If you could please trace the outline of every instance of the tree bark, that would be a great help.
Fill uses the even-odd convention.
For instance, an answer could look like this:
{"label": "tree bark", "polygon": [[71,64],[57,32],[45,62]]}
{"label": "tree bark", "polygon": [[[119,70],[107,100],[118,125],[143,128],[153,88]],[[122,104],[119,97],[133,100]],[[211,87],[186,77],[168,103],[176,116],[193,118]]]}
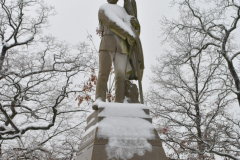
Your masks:
{"label": "tree bark", "polygon": [[7,50],[8,49],[4,46],[3,46],[0,58],[0,73],[2,70],[4,61]]}
{"label": "tree bark", "polygon": [[234,80],[237,91],[236,95],[237,93],[237,99],[240,107],[240,81],[238,76],[236,72],[236,69],[234,67],[232,62],[228,60],[227,61],[228,67],[232,76]]}

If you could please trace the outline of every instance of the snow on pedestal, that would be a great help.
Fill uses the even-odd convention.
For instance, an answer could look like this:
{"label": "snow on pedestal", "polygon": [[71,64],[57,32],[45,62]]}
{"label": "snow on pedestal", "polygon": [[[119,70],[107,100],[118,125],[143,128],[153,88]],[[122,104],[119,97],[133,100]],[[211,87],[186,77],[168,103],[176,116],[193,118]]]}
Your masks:
{"label": "snow on pedestal", "polygon": [[86,131],[82,138],[76,160],[142,160],[167,160],[166,156],[162,147],[161,141],[158,135],[151,122],[152,120],[149,115],[149,111],[148,107],[142,104],[124,103],[107,103],[98,100],[94,103],[98,105],[98,110],[92,113],[87,119],[88,124],[85,129]]}
{"label": "snow on pedestal", "polygon": [[[108,139],[108,143],[105,148],[109,159],[115,158],[120,159],[118,158],[125,160],[130,159],[136,154],[142,157],[146,151],[152,152],[152,145],[147,141],[156,138],[153,125],[148,121],[143,118],[152,118],[145,113],[143,109],[149,109],[145,105],[139,104],[117,103],[107,103],[97,101],[99,109],[103,110],[98,114],[98,117],[106,117],[95,125],[86,130],[85,136],[89,133],[97,127],[98,127],[97,137],[99,138]],[[94,121],[91,118],[90,122]]]}
{"label": "snow on pedestal", "polygon": [[106,117],[98,125],[99,130],[97,134],[98,138],[108,138],[109,140],[107,147],[106,145],[106,150],[109,158],[120,158],[124,160],[130,159],[136,154],[140,156],[144,155],[146,150],[148,151],[152,151],[152,146],[148,143],[147,139],[154,139],[155,135],[153,125],[148,121],[142,118],[150,118],[150,116],[145,113],[142,109],[147,109],[147,107],[143,105],[137,104],[130,104],[124,103],[126,104],[116,103],[100,103],[98,108],[104,108],[104,110],[98,115]]}

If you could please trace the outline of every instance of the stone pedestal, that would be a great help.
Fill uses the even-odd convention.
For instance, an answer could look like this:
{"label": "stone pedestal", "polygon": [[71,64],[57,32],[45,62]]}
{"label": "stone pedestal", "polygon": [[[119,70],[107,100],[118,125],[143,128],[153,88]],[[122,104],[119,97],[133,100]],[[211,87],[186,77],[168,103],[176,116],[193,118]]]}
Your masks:
{"label": "stone pedestal", "polygon": [[[97,127],[94,127],[97,123],[104,119],[104,117],[101,117],[97,115],[105,108],[99,108],[98,110],[93,113],[87,118],[87,122],[88,124],[85,129],[88,133],[86,133],[81,142],[79,148],[79,150],[75,159],[76,160],[108,160],[108,157],[105,149],[107,144],[108,144],[108,139],[99,138],[97,137],[98,129]],[[149,152],[147,150],[143,156],[139,156],[135,154],[130,160],[167,160],[167,158],[163,149],[161,141],[156,130],[155,131],[155,136],[156,138],[152,140],[148,140],[148,141],[152,146],[152,152]],[[150,122],[152,122],[152,118],[143,118],[146,120]],[[145,114],[149,114],[149,110],[148,109],[144,109]],[[110,160],[118,160],[114,158]]]}

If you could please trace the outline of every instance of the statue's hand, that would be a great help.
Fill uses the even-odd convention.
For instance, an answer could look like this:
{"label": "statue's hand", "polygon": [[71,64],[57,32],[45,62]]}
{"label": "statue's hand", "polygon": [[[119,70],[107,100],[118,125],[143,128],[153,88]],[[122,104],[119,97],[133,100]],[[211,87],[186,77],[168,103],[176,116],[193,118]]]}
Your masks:
{"label": "statue's hand", "polygon": [[130,35],[128,37],[127,35],[127,40],[130,46],[131,44],[131,46],[134,45],[135,41],[134,37]]}
{"label": "statue's hand", "polygon": [[133,26],[137,24],[138,22],[136,18],[135,17],[131,17],[130,21]]}
{"label": "statue's hand", "polygon": [[138,21],[135,17],[131,17],[130,21],[131,25],[135,27],[136,30],[138,30],[139,26],[140,26]]}

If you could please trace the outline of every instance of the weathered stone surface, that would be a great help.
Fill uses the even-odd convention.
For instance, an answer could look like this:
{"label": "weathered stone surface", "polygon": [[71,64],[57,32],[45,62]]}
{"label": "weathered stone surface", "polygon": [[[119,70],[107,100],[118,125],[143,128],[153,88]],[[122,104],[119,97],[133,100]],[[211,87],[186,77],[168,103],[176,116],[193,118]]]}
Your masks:
{"label": "weathered stone surface", "polygon": [[[105,146],[103,145],[94,145],[90,147],[89,148],[89,149],[85,151],[82,155],[76,158],[75,160],[108,160],[107,154],[105,150]],[[146,152],[144,156],[142,156],[134,155],[134,157],[130,159],[132,160],[167,160],[166,156],[165,155],[164,151],[162,147],[153,146],[152,151],[153,152]],[[114,158],[110,160],[116,160],[118,159]],[[123,159],[119,159],[117,160],[121,160]]]}
{"label": "weathered stone surface", "polygon": [[[81,143],[79,148],[79,152],[77,154],[77,158],[76,156],[75,160],[107,160],[108,158],[105,148],[108,143],[108,139],[97,138],[97,131],[98,129],[97,128],[84,137]],[[158,135],[156,129],[155,132],[157,138],[154,140],[148,140],[148,141],[152,146],[152,152],[149,152],[147,150],[144,156],[139,156],[135,154],[133,158],[129,159],[132,160],[167,160],[167,158],[163,149],[161,141]],[[114,158],[110,160],[118,160]],[[121,160],[123,159],[118,159]]]}
{"label": "weathered stone surface", "polygon": [[[108,160],[108,157],[105,149],[107,144],[108,144],[108,139],[99,138],[97,137],[98,129],[97,127],[94,129],[85,136],[83,137],[79,147],[79,150],[75,159],[76,160]],[[161,141],[156,130],[154,130],[156,138],[152,140],[148,140],[148,141],[152,146],[152,152],[149,152],[147,150],[144,156],[139,156],[135,154],[133,158],[129,159],[132,160],[167,160],[164,150],[163,150]],[[88,124],[85,129],[87,130],[89,128],[95,125],[99,122],[106,117],[98,117],[98,114],[102,112],[104,108],[99,108],[99,109],[90,115],[87,119]],[[144,109],[144,113],[149,114],[149,110],[148,109]],[[148,119],[145,120],[152,121],[151,117],[150,120]],[[112,160],[116,160],[115,158],[113,159],[109,159]],[[94,119],[94,121],[91,120]],[[92,121],[91,122],[91,123],[88,122]],[[120,159],[118,160],[123,160],[121,159]]]}

